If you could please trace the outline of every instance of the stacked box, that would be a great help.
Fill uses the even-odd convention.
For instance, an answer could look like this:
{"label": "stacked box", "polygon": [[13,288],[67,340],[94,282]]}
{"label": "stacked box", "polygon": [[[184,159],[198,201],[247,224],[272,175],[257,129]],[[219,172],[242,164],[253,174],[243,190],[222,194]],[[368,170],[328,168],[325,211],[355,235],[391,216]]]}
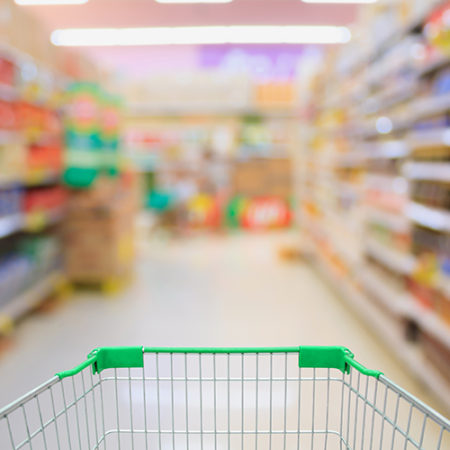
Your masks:
{"label": "stacked box", "polygon": [[135,203],[131,192],[113,186],[109,183],[99,183],[93,190],[73,192],[70,197],[68,214],[64,224],[65,264],[67,276],[72,282],[85,283],[122,279],[128,277],[132,270],[134,258],[134,229]]}
{"label": "stacked box", "polygon": [[232,180],[233,194],[252,197],[269,196],[288,198],[292,192],[292,167],[290,159],[284,158],[255,158],[250,160],[236,163],[233,169]]}

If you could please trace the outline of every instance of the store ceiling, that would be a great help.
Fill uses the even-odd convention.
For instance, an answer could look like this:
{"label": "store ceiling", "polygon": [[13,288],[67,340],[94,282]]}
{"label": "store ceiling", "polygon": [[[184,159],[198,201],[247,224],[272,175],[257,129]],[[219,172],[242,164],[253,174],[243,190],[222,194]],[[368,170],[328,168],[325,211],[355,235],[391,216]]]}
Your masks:
{"label": "store ceiling", "polygon": [[[162,4],[152,0],[90,0],[87,4],[58,6],[26,6],[27,10],[36,15],[48,31],[64,28],[131,27],[213,25],[346,25],[356,20],[357,5],[306,4],[299,0],[237,0],[224,4]],[[136,74],[139,69],[145,74],[154,69],[157,65],[175,67],[179,63],[181,67],[188,65],[197,59],[198,48],[190,46],[169,47],[83,48],[82,51],[113,70],[118,69],[123,73]]]}
{"label": "store ceiling", "polygon": [[354,20],[357,6],[353,5],[308,4],[298,0],[235,0],[231,3],[221,4],[161,4],[153,0],[91,0],[87,3],[82,5],[50,6],[29,6],[25,7],[40,17],[50,31],[57,28],[82,27],[111,27],[200,25],[255,24],[315,24],[346,25]]}

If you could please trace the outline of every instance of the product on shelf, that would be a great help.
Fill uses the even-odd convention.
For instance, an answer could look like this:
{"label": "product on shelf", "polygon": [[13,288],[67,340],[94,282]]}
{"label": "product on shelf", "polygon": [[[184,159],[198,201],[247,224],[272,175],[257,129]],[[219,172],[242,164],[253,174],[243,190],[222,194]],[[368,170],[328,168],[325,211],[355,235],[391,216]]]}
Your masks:
{"label": "product on shelf", "polygon": [[[403,355],[405,328],[418,330],[408,337],[415,339],[416,352],[410,358],[416,373],[440,396],[437,386],[450,382],[448,371],[450,332],[450,249],[447,242],[450,230],[449,170],[450,86],[449,19],[450,1],[406,1],[378,2],[361,10],[360,31],[351,44],[326,52],[324,65],[311,84],[305,115],[310,123],[301,129],[307,141],[302,156],[301,190],[303,227],[311,238],[316,258],[325,273],[331,273],[338,289],[348,295],[350,304],[357,304],[371,323],[374,302],[382,313],[373,325],[383,338],[386,329],[392,328],[398,336],[393,347],[399,356]],[[442,374],[433,373],[428,380],[422,376],[423,355],[440,368]],[[350,288],[357,282],[361,290],[355,295]],[[356,253],[364,256],[359,259],[351,257]]]}
{"label": "product on shelf", "polygon": [[13,61],[6,57],[0,55],[0,86],[13,86],[15,79],[15,67]]}
{"label": "product on shelf", "polygon": [[55,271],[60,269],[61,265],[60,257],[61,253],[60,242],[56,236],[37,235],[18,238],[14,242],[4,245],[0,248],[0,309],[9,302],[13,302],[23,293]]}
{"label": "product on shelf", "polygon": [[67,194],[66,190],[60,186],[53,187],[43,187],[30,189],[25,192],[23,202],[23,209],[25,213],[30,213],[38,211],[41,212],[58,210],[62,210],[66,202]]}
{"label": "product on shelf", "polygon": [[445,4],[435,10],[428,20],[425,27],[425,35],[433,45],[441,49],[448,54],[450,53],[450,30],[448,26],[448,17],[450,10],[450,3],[445,1]]}
{"label": "product on shelf", "polygon": [[0,307],[12,300],[22,292],[28,286],[28,279],[33,267],[29,259],[23,256],[10,256],[0,261]]}
{"label": "product on shelf", "polygon": [[7,217],[22,213],[23,209],[23,199],[24,191],[22,187],[7,187],[0,190],[0,218]]}
{"label": "product on shelf", "polygon": [[411,197],[414,201],[427,205],[448,210],[450,207],[450,183],[440,183],[424,181],[416,181],[413,185]]}

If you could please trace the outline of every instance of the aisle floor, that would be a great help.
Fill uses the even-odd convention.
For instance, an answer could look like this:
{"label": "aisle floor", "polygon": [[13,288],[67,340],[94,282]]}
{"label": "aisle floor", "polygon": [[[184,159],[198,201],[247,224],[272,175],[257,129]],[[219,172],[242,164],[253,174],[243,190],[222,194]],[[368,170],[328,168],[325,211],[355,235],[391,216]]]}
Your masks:
{"label": "aisle floor", "polygon": [[279,246],[292,241],[292,234],[273,233],[268,234],[198,237],[186,240],[151,240],[140,246],[135,280],[129,288],[114,297],[106,298],[91,292],[77,294],[54,311],[31,316],[16,329],[11,347],[0,356],[0,404],[4,405],[61,370],[69,368],[82,361],[90,350],[99,346],[130,345],[163,346],[281,346],[312,345],[342,345],[351,348],[358,360],[369,367],[382,370],[386,375],[411,392],[434,406],[439,407],[417,381],[411,377],[389,352],[369,331],[308,265],[300,263],[284,263],[277,258]]}

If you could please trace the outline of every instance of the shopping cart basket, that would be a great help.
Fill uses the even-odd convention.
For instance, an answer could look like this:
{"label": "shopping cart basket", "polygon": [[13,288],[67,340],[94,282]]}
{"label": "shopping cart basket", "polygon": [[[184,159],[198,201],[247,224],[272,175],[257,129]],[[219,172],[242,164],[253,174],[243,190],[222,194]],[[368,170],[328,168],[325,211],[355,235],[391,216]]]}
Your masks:
{"label": "shopping cart basket", "polygon": [[274,449],[450,449],[450,422],[388,379],[380,372],[369,370],[354,360],[352,352],[342,347],[302,347],[288,348],[213,349],[128,347],[122,348],[99,348],[89,354],[87,360],[74,369],[59,373],[47,382],[0,411],[0,449],[65,449],[73,450],[96,449],[175,449],[179,450],[212,449]]}

